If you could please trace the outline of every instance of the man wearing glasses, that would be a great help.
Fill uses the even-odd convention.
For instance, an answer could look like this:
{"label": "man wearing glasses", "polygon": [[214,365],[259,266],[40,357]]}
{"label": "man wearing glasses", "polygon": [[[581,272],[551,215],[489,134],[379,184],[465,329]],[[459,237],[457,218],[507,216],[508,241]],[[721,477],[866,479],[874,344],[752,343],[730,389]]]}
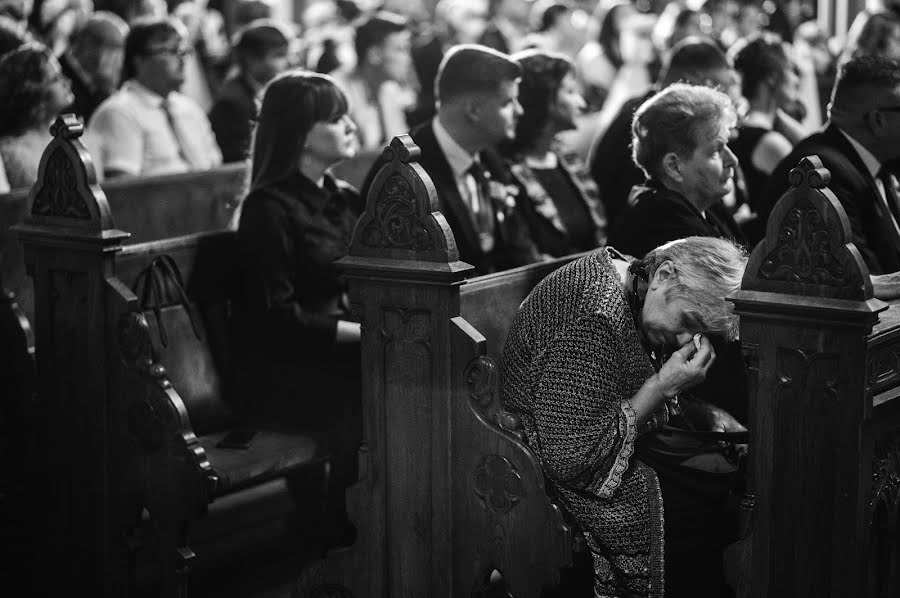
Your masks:
{"label": "man wearing glasses", "polygon": [[178,92],[184,81],[184,59],[191,50],[186,44],[187,35],[182,24],[173,18],[149,18],[135,21],[126,39],[122,88],[100,105],[88,125],[87,146],[107,178],[127,174],[153,175],[208,169],[222,164],[222,156],[205,113],[192,99]]}
{"label": "man wearing glasses", "polygon": [[877,275],[900,271],[900,197],[898,193],[896,176],[900,159],[900,61],[876,56],[854,58],[843,66],[835,83],[829,109],[829,120],[824,129],[802,140],[787,157],[780,162],[769,179],[764,197],[769,204],[766,215],[789,186],[788,174],[804,156],[817,155],[832,175],[828,187],[835,195],[847,213],[852,233],[852,239],[872,274]]}

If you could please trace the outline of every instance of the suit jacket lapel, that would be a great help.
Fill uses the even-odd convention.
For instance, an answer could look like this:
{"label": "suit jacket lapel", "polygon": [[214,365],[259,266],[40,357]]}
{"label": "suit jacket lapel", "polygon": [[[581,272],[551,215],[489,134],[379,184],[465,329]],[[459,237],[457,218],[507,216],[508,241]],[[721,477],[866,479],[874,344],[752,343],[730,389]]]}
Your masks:
{"label": "suit jacket lapel", "polygon": [[873,208],[876,216],[877,226],[881,228],[883,236],[890,240],[895,249],[900,255],[900,228],[884,198],[865,164],[854,147],[835,125],[831,124],[826,130],[826,134],[832,137],[831,141],[851,162],[855,168],[863,178],[871,196],[875,199]]}
{"label": "suit jacket lapel", "polygon": [[[432,178],[441,200],[441,210],[447,216],[457,242],[457,246],[461,248],[461,254],[472,252],[472,255],[480,255],[482,252],[473,221],[470,208],[466,205],[459,192],[454,175],[445,157],[436,140],[431,123],[419,130],[415,140],[422,152],[420,163]],[[470,249],[466,252],[462,251],[463,246]]]}

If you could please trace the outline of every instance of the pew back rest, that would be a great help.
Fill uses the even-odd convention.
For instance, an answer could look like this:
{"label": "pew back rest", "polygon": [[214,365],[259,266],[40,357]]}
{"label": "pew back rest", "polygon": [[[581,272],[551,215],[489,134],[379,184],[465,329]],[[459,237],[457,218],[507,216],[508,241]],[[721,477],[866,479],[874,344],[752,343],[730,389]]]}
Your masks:
{"label": "pew back rest", "polygon": [[[230,164],[212,170],[150,177],[124,177],[107,181],[101,185],[117,226],[131,233],[125,244],[136,244],[201,232],[235,228],[245,187],[246,164]],[[26,210],[29,190],[23,189],[0,196],[0,272],[8,289],[15,293],[22,308],[30,319],[33,313],[33,290],[31,280],[26,276],[21,246],[9,228],[23,220]]]}
{"label": "pew back rest", "polygon": [[[235,293],[234,268],[236,249],[236,234],[230,231],[200,233],[128,246],[123,249],[117,260],[117,277],[133,289],[139,276],[155,257],[165,255],[172,257],[182,276],[188,297],[196,308],[197,321],[190,322],[190,312],[182,305],[172,305],[162,309],[159,318],[151,311],[146,311],[154,353],[165,368],[169,379],[183,400],[196,433],[201,435],[225,430],[233,420],[226,401],[224,375],[228,370],[228,352],[227,341],[231,299]],[[159,328],[161,324],[166,328],[168,342],[162,346]]]}

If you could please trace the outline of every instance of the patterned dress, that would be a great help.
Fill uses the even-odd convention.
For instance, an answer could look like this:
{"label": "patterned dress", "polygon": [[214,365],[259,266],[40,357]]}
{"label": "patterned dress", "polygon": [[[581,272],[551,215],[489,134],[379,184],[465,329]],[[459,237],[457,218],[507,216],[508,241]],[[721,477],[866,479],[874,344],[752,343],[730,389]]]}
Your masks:
{"label": "patterned dress", "polygon": [[505,408],[521,418],[530,447],[538,454],[554,500],[578,522],[587,537],[593,556],[596,597],[659,597],[663,595],[663,508],[657,476],[649,467],[633,458],[637,430],[635,414],[629,400],[655,371],[642,346],[619,276],[606,249],[601,249],[556,271],[539,284],[520,307],[504,347],[502,366],[502,396]]}

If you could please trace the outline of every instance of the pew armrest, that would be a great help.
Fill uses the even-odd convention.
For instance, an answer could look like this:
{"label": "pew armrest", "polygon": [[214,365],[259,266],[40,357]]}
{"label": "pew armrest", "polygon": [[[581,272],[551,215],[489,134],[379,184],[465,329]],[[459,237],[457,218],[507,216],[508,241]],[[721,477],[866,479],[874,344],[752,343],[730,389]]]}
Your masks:
{"label": "pew armrest", "polygon": [[194,431],[185,403],[168,380],[165,368],[152,357],[149,325],[142,313],[124,313],[119,322],[119,347],[124,366],[122,387],[126,393],[128,431],[132,444],[142,462],[143,475],[139,476],[140,492],[146,504],[155,518],[164,518],[170,521],[187,522],[202,516],[215,495],[219,481]]}

